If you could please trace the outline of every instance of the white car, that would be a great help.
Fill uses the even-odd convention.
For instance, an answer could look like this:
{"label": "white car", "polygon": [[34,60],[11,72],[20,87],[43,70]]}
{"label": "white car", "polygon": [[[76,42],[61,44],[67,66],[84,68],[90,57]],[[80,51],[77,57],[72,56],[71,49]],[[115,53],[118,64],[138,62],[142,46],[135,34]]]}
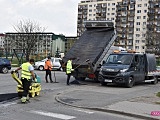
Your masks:
{"label": "white car", "polygon": [[[52,65],[53,65],[53,69],[59,70],[63,69],[61,67],[60,60],[63,60],[61,58],[57,58],[51,57]],[[35,62],[34,69],[41,70],[41,71],[44,70],[45,62],[47,59],[46,57],[45,59],[44,59],[40,61]]]}

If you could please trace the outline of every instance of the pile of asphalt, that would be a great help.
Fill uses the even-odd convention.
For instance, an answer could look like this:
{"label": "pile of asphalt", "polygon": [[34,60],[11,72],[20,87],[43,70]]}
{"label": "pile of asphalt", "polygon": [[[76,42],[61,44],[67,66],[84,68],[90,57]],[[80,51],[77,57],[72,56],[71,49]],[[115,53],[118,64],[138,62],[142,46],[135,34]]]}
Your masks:
{"label": "pile of asphalt", "polygon": [[0,94],[0,102],[1,102],[13,99],[14,98],[18,97],[18,94],[16,93],[7,93],[5,94]]}

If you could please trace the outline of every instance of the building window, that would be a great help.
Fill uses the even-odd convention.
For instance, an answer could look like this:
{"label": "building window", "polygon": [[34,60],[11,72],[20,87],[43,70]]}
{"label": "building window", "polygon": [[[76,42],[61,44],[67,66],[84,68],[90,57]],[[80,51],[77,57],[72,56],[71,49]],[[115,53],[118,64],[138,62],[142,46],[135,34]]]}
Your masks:
{"label": "building window", "polygon": [[142,34],[142,37],[146,37],[146,34]]}
{"label": "building window", "polygon": [[140,31],[140,28],[136,28],[136,31]]}
{"label": "building window", "polygon": [[144,13],[147,13],[147,10],[144,10]]}
{"label": "building window", "polygon": [[143,5],[139,4],[138,3],[137,7],[141,7]]}
{"label": "building window", "polygon": [[108,6],[110,6],[110,3],[108,3]]}
{"label": "building window", "polygon": [[140,22],[135,23],[138,25],[140,25]]}
{"label": "building window", "polygon": [[139,49],[139,46],[135,46],[135,49]]}
{"label": "building window", "polygon": [[146,22],[143,22],[143,25],[146,25]]}
{"label": "building window", "polygon": [[145,2],[144,7],[147,7],[147,3],[146,4]]}
{"label": "building window", "polygon": [[137,13],[141,13],[141,10],[137,10]]}
{"label": "building window", "polygon": [[112,13],[112,15],[115,15],[115,13]]}
{"label": "building window", "polygon": [[115,6],[115,3],[112,3],[112,6]]}
{"label": "building window", "polygon": [[140,34],[136,34],[136,37],[140,37]]}
{"label": "building window", "polygon": [[145,43],[145,40],[142,40],[142,43]]}
{"label": "building window", "polygon": [[107,13],[107,15],[110,15],[110,13]]}
{"label": "building window", "polygon": [[139,40],[136,40],[136,43],[139,43]]}
{"label": "building window", "polygon": [[112,10],[115,10],[115,8],[112,8]]}
{"label": "building window", "polygon": [[141,16],[137,16],[137,19],[141,19]]}
{"label": "building window", "polygon": [[92,12],[92,9],[90,9],[89,12]]}
{"label": "building window", "polygon": [[89,7],[92,7],[92,5],[89,5]]}

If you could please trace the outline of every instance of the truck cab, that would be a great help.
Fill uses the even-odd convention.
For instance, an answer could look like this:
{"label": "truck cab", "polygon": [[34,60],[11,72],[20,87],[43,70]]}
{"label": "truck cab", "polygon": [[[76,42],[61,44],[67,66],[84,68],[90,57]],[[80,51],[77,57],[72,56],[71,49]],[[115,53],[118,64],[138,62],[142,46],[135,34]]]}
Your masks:
{"label": "truck cab", "polygon": [[[155,58],[153,57],[149,57],[151,59],[148,59],[148,56],[149,55],[137,53],[112,53],[114,54],[110,54],[106,60],[107,61],[104,61],[102,66],[101,66],[98,79],[100,81],[101,85],[104,85],[108,83],[124,84],[127,87],[131,88],[135,83],[136,82],[140,82],[145,81],[146,78],[149,71],[150,70],[154,71],[156,69],[156,65]],[[152,62],[152,66],[149,65],[151,64],[148,64]]]}

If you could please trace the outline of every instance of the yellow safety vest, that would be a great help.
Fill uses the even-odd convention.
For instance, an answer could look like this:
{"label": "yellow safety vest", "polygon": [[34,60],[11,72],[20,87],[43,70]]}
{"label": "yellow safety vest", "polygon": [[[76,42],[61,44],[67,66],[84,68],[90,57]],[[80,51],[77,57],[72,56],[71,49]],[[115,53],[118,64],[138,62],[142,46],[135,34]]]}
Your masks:
{"label": "yellow safety vest", "polygon": [[21,75],[22,73],[21,78],[25,78],[29,80],[30,78],[31,80],[31,74],[29,70],[29,66],[31,65],[28,61],[27,63],[23,63],[22,66],[22,71]]}
{"label": "yellow safety vest", "polygon": [[70,74],[72,70],[72,64],[71,60],[68,60],[66,67],[66,74]]}

